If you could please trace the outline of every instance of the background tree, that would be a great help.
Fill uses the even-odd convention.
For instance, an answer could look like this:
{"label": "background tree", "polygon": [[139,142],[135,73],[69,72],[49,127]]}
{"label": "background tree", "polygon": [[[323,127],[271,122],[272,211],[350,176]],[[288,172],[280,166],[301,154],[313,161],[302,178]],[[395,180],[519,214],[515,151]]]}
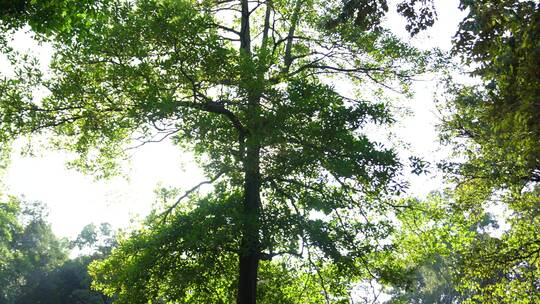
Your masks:
{"label": "background tree", "polygon": [[[393,122],[380,88],[406,88],[412,76],[426,68],[426,55],[403,43],[381,28],[361,29],[346,20],[329,29],[326,25],[341,8],[340,4],[326,1],[157,1],[143,0],[132,3],[117,1],[100,1],[100,14],[84,20],[89,29],[67,37],[58,36],[51,78],[43,84],[52,93],[38,104],[27,94],[13,94],[2,100],[2,132],[10,136],[51,128],[56,135],[55,144],[77,152],[81,158],[72,163],[87,171],[107,174],[116,171],[115,160],[122,157],[124,145],[137,136],[144,141],[156,140],[153,136],[173,136],[178,143],[197,154],[215,189],[210,195],[197,197],[194,190],[186,193],[188,204],[181,198],[167,206],[132,239],[126,240],[108,261],[94,268],[101,289],[119,294],[119,301],[134,303],[160,297],[166,300],[214,299],[216,286],[230,287],[230,277],[236,277],[237,303],[255,303],[259,264],[295,255],[310,274],[318,273],[320,288],[326,302],[345,300],[348,285],[338,284],[369,276],[392,278],[392,270],[367,262],[367,256],[389,249],[376,241],[388,235],[390,228],[384,218],[391,206],[385,204],[384,196],[401,189],[399,178],[400,162],[392,149],[374,141],[361,131],[364,126],[386,124]],[[363,88],[348,93],[332,83],[342,78]],[[43,83],[38,74],[29,68],[22,70],[28,82]],[[325,281],[323,273],[333,273],[335,283]],[[126,292],[128,286],[138,286],[131,296]],[[222,269],[238,269],[238,276]],[[110,273],[118,261],[123,266]],[[5,90],[21,90],[13,85]]]}
{"label": "background tree", "polygon": [[539,272],[538,205],[538,184],[540,175],[540,124],[538,95],[540,88],[539,75],[540,65],[538,53],[540,5],[537,1],[462,1],[462,7],[470,12],[461,24],[456,38],[454,51],[472,66],[473,74],[478,76],[483,83],[476,86],[449,85],[449,99],[446,120],[442,127],[444,140],[458,148],[456,153],[463,161],[445,165],[451,181],[457,184],[457,200],[462,212],[476,214],[491,204],[508,209],[508,216],[505,220],[510,228],[499,238],[486,238],[473,240],[464,254],[461,281],[464,290],[472,292],[471,301],[507,303],[528,303],[538,301],[539,288],[538,281]]}
{"label": "background tree", "polygon": [[55,237],[45,219],[45,209],[40,203],[23,203],[12,197],[6,202],[1,204],[2,210],[3,241],[2,250],[7,254],[2,256],[2,266],[0,274],[0,288],[2,292],[0,300],[4,303],[25,303],[18,300],[37,286],[40,278],[50,271],[64,262],[67,257],[63,243]]}
{"label": "background tree", "polygon": [[[0,231],[1,235],[0,252],[0,304],[32,304],[37,303],[66,304],[76,303],[99,304],[111,303],[113,299],[90,289],[91,279],[87,271],[88,264],[95,260],[104,258],[109,254],[114,243],[114,236],[108,224],[102,224],[98,232],[94,225],[88,225],[74,243],[93,248],[90,252],[73,259],[68,259],[68,242],[55,236],[46,220],[46,207],[40,203],[30,203],[11,197],[5,202],[0,203]],[[96,236],[89,240],[86,236],[90,234]]]}
{"label": "background tree", "polygon": [[19,207],[16,201],[12,200],[0,204],[0,285],[1,295],[0,299],[1,303],[5,303],[5,299],[9,296],[7,287],[13,282],[15,275],[15,270],[13,266],[15,256],[15,252],[12,251],[13,238],[20,228],[16,217],[18,213]]}
{"label": "background tree", "polygon": [[75,248],[75,247],[82,251],[93,254],[91,256],[104,257],[109,255],[114,247],[117,245],[116,238],[116,234],[109,223],[101,223],[99,227],[93,224],[86,225],[81,231],[75,240],[71,241],[70,247]]}
{"label": "background tree", "polygon": [[462,303],[468,299],[472,293],[461,288],[464,275],[462,267],[469,259],[469,245],[476,240],[487,240],[496,239],[490,235],[499,228],[497,222],[491,213],[483,212],[472,215],[465,215],[462,210],[456,209],[456,200],[451,192],[443,193],[433,192],[425,200],[411,199],[404,199],[401,204],[407,207],[397,214],[398,226],[392,235],[394,250],[390,261],[401,265],[408,278],[399,284],[390,284],[389,294],[393,296],[388,303]]}

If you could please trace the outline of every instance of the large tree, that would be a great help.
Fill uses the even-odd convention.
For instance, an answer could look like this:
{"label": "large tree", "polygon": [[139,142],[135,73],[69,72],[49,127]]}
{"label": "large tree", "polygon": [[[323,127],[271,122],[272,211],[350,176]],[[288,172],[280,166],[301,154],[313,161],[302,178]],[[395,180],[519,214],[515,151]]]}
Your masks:
{"label": "large tree", "polygon": [[[263,270],[274,269],[271,260],[279,260],[286,267],[286,257],[296,257],[306,275],[316,278],[321,290],[318,301],[342,300],[348,297],[348,285],[353,278],[375,277],[391,280],[393,272],[384,265],[370,262],[368,256],[390,249],[377,241],[388,236],[390,228],[385,216],[391,207],[384,199],[403,188],[398,174],[402,165],[393,149],[373,140],[362,128],[366,126],[385,125],[393,121],[383,93],[387,90],[405,90],[413,76],[426,68],[426,55],[403,43],[379,26],[359,26],[344,18],[336,20],[343,10],[342,3],[330,1],[252,1],[169,0],[105,1],[93,4],[101,10],[83,22],[77,30],[57,34],[50,76],[46,79],[30,64],[17,70],[19,81],[4,82],[0,111],[2,134],[7,137],[47,130],[55,132],[54,144],[75,151],[80,157],[72,163],[89,172],[114,173],[126,145],[152,141],[171,135],[179,145],[195,153],[215,188],[209,195],[196,196],[196,187],[163,208],[132,238],[122,243],[111,259],[95,268],[98,286],[109,292],[119,294],[119,301],[130,303],[164,300],[185,301],[231,301],[230,291],[221,299],[218,290],[234,289],[237,303],[256,303],[259,266],[263,263]],[[30,88],[41,82],[50,94],[41,100],[34,100]]]}

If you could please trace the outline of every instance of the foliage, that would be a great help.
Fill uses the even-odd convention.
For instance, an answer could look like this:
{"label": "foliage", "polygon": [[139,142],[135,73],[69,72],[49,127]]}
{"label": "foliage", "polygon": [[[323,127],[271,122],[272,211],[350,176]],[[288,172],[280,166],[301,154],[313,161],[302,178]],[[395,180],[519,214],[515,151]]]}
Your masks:
{"label": "foliage", "polygon": [[457,291],[452,281],[450,264],[447,260],[448,258],[440,256],[436,256],[422,265],[418,265],[411,278],[413,285],[406,288],[396,288],[391,290],[392,299],[387,302],[388,304],[409,303],[437,303],[444,304],[461,303],[462,298],[461,294]]}
{"label": "foliage", "polygon": [[462,9],[469,9],[469,14],[461,24],[456,38],[454,51],[470,64],[483,84],[478,86],[463,86],[452,84],[448,86],[451,100],[448,104],[446,120],[442,127],[444,140],[456,146],[456,156],[464,160],[444,165],[451,180],[457,184],[456,197],[459,207],[466,213],[475,213],[494,204],[502,208],[507,208],[509,229],[499,238],[483,238],[475,240],[463,255],[461,287],[471,293],[470,301],[490,303],[537,303],[539,293],[537,260],[540,253],[538,249],[538,185],[540,174],[540,122],[538,97],[540,90],[539,65],[539,3],[534,1],[462,1]]}
{"label": "foliage", "polygon": [[5,303],[12,303],[37,285],[37,278],[47,273],[64,262],[66,258],[65,248],[60,240],[56,238],[45,221],[45,211],[42,205],[35,203],[21,203],[18,199],[11,197],[6,201],[0,204],[1,209],[2,241],[0,249],[2,253],[0,273],[0,302]]}
{"label": "foliage", "polygon": [[443,128],[446,140],[465,138],[469,140],[462,150],[468,161],[458,173],[471,179],[486,179],[490,188],[520,188],[540,181],[540,147],[538,139],[540,135],[540,118],[537,110],[540,106],[537,98],[540,88],[540,80],[538,72],[539,58],[538,38],[540,34],[539,12],[540,4],[530,1],[502,1],[495,3],[489,1],[463,2],[463,9],[469,9],[469,15],[461,24],[456,40],[455,52],[462,55],[470,63],[474,64],[474,74],[479,75],[485,84],[480,87],[469,87],[450,84],[449,93],[455,97],[449,105],[449,116]]}
{"label": "foliage", "polygon": [[[395,249],[393,253],[393,263],[402,264],[403,268],[408,270],[409,278],[402,284],[390,284],[390,292],[392,299],[387,303],[464,303],[474,295],[474,291],[462,287],[467,271],[475,268],[462,266],[474,260],[470,255],[477,251],[476,244],[497,239],[490,234],[499,228],[497,222],[492,215],[481,210],[476,214],[465,214],[457,207],[455,199],[451,193],[432,193],[425,200],[407,199],[402,202],[405,207],[397,216],[399,228],[395,230],[393,237]],[[493,278],[490,273],[486,278]],[[486,281],[478,280],[483,285]]]}
{"label": "foliage", "polygon": [[72,0],[0,0],[0,27],[3,35],[26,25],[30,26],[35,32],[47,35],[55,33],[66,32],[76,27],[83,21],[87,14],[94,12],[98,7],[95,6],[95,1],[91,0],[76,1]]}
{"label": "foliage", "polygon": [[[392,215],[396,206],[386,200],[403,190],[399,175],[402,166],[394,150],[371,139],[365,127],[386,126],[394,120],[385,101],[384,88],[406,91],[413,76],[427,69],[428,56],[398,40],[380,26],[389,8],[386,0],[360,1],[193,1],[189,0],[83,1],[1,1],[0,47],[14,66],[14,77],[5,77],[0,84],[0,141],[6,142],[17,136],[53,131],[53,146],[70,150],[80,156],[71,163],[84,171],[106,177],[116,173],[126,145],[150,142],[172,136],[179,146],[195,152],[215,188],[207,195],[197,195],[197,186],[154,212],[142,227],[116,245],[107,226],[87,226],[71,245],[97,252],[93,255],[66,262],[65,246],[54,237],[39,208],[22,209],[16,199],[0,205],[0,284],[4,301],[19,296],[30,304],[46,293],[55,304],[74,299],[99,304],[111,300],[87,289],[90,281],[85,268],[93,259],[111,256],[90,266],[96,288],[123,303],[173,302],[196,303],[255,303],[340,303],[350,301],[354,282],[374,279],[393,288],[393,303],[534,303],[539,301],[539,199],[540,166],[539,3],[534,1],[460,1],[462,10],[469,10],[455,38],[454,53],[473,69],[483,85],[465,86],[448,83],[447,117],[442,127],[444,141],[454,145],[458,162],[442,165],[457,186],[452,198],[435,194],[423,202],[408,199],[406,209],[396,214],[402,230],[394,231]],[[9,34],[27,24],[45,40],[54,35],[56,52],[50,76],[44,77],[33,59],[14,52],[8,46]],[[411,36],[432,25],[436,17],[432,0],[409,0],[398,3],[398,12],[406,18]],[[492,204],[509,208],[508,229],[498,238],[489,234],[490,219],[485,209]],[[36,87],[50,93],[42,101],[35,98]],[[342,84],[357,85],[351,93],[341,90]]]}
{"label": "foliage", "polygon": [[538,279],[540,274],[538,258],[540,252],[538,240],[538,223],[540,219],[538,211],[539,193],[537,188],[518,197],[505,197],[502,203],[510,207],[511,213],[506,221],[510,228],[499,237],[476,239],[462,252],[463,260],[459,267],[461,275],[460,288],[470,293],[471,297],[467,303],[485,302],[490,303],[534,303],[540,301]]}
{"label": "foliage", "polygon": [[[0,205],[0,304],[18,304],[49,303],[54,304],[67,303],[77,303],[100,304],[110,303],[111,299],[98,292],[90,290],[91,279],[87,271],[87,265],[92,261],[104,257],[112,249],[105,247],[98,248],[108,248],[102,252],[97,252],[69,260],[67,255],[68,249],[67,242],[55,236],[46,220],[46,207],[39,203],[28,203],[11,197]],[[98,234],[99,238],[104,240],[108,244],[113,244],[114,237],[109,228],[108,235]],[[86,234],[82,234],[76,241],[83,239]],[[85,228],[82,232],[88,232],[91,228]],[[108,228],[108,224],[103,224],[104,229]]]}
{"label": "foliage", "polygon": [[[362,0],[345,0],[336,16],[332,16],[328,21],[326,26],[330,28],[334,27],[341,23],[354,19],[354,24],[361,29],[379,29],[384,16],[388,13],[389,5],[387,0],[374,0],[370,1]],[[433,25],[436,19],[437,13],[436,13],[433,0],[407,0],[397,3],[396,11],[407,20],[406,30],[413,36]]]}
{"label": "foliage", "polygon": [[[109,295],[118,295],[118,303],[136,303],[178,301],[182,303],[229,303],[235,301],[238,263],[236,255],[241,238],[237,225],[241,218],[238,202],[242,199],[240,193],[229,195],[220,195],[219,190],[204,197],[194,197],[192,202],[187,202],[179,208],[184,211],[171,215],[168,224],[164,225],[160,216],[148,218],[145,227],[126,237],[106,260],[91,264],[90,271],[95,279],[93,286]],[[360,261],[339,261],[335,262],[321,258],[322,253],[316,252],[304,243],[301,250],[296,253],[297,238],[287,238],[304,225],[324,224],[320,221],[311,221],[296,217],[288,219],[292,223],[279,223],[280,219],[274,216],[272,224],[264,228],[265,235],[283,238],[283,242],[288,242],[290,252],[275,252],[276,257],[288,253],[286,257],[270,260],[270,255],[261,262],[258,285],[257,302],[262,303],[324,303],[328,298],[340,303],[349,299],[354,279],[363,278],[369,274],[357,272],[369,265],[359,265]],[[319,240],[329,247],[333,245],[326,240]],[[377,271],[377,266],[371,265],[371,271]],[[327,237],[317,231],[312,231],[319,233],[318,238]],[[280,231],[285,227],[292,231]],[[224,192],[223,185],[217,185]]]}
{"label": "foliage", "polygon": [[[395,263],[401,263],[405,269],[409,269],[412,275],[406,284],[391,284],[393,297],[390,303],[532,303],[538,302],[537,284],[538,270],[537,258],[538,248],[536,244],[531,242],[537,235],[537,216],[532,214],[529,206],[527,212],[518,217],[514,215],[510,220],[511,229],[498,236],[497,231],[500,227],[495,219],[480,206],[474,210],[462,206],[459,195],[453,197],[433,195],[423,202],[417,200],[409,201],[408,208],[398,217],[401,227],[394,235],[396,248],[394,252]],[[537,194],[527,195],[531,199],[537,199]]]}
{"label": "foliage", "polygon": [[93,223],[85,226],[77,238],[71,242],[70,247],[75,246],[89,251],[72,259],[67,260],[53,269],[34,278],[35,284],[30,288],[25,288],[24,292],[16,298],[15,303],[72,303],[105,304],[112,303],[113,297],[108,297],[97,291],[91,290],[91,284],[92,280],[87,270],[89,264],[94,261],[106,258],[115,244],[115,236],[108,223],[102,223],[98,231]]}
{"label": "foliage", "polygon": [[17,201],[11,199],[0,204],[0,290],[2,291],[0,299],[4,299],[7,295],[7,286],[14,280],[15,272],[13,265],[15,258],[15,254],[12,250],[12,246],[14,238],[20,229],[17,219],[17,215],[19,212],[19,205]]}
{"label": "foliage", "polygon": [[95,224],[86,225],[81,231],[75,240],[70,242],[70,247],[85,251],[89,251],[95,257],[104,257],[109,255],[114,247],[116,247],[116,234],[109,223],[101,223],[98,228]]}

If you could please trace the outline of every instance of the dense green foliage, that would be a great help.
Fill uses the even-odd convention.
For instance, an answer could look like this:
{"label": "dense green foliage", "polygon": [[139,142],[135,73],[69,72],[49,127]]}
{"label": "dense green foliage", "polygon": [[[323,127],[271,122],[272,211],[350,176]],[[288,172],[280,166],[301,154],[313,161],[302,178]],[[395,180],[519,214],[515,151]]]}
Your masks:
{"label": "dense green foliage", "polygon": [[0,204],[0,304],[28,304],[41,303],[46,304],[77,303],[100,304],[110,303],[111,299],[97,292],[90,290],[91,279],[87,271],[87,266],[91,261],[106,257],[114,245],[114,236],[106,224],[98,232],[92,224],[86,227],[74,244],[82,246],[100,246],[93,249],[90,254],[81,256],[70,260],[67,255],[70,247],[67,241],[56,237],[51,230],[50,226],[46,221],[46,215],[44,206],[38,203],[26,203],[12,197]]}
{"label": "dense green foliage", "polygon": [[[540,127],[538,95],[540,89],[539,76],[539,3],[534,1],[461,1],[461,8],[468,11],[468,15],[461,23],[455,41],[453,52],[469,65],[482,84],[471,86],[448,82],[447,101],[444,105],[445,120],[442,125],[442,141],[455,147],[455,161],[441,164],[455,188],[451,196],[443,200],[432,197],[424,202],[415,201],[400,219],[401,224],[412,225],[412,229],[400,229],[396,243],[396,257],[408,257],[401,262],[413,269],[412,285],[393,286],[395,295],[392,302],[405,303],[536,303],[540,294],[538,258],[540,254],[538,205],[540,201],[538,186],[540,169]],[[498,222],[503,223],[500,228],[486,210],[499,210]]]}
{"label": "dense green foliage", "polygon": [[469,14],[461,24],[456,40],[455,51],[473,65],[475,75],[479,76],[484,84],[476,86],[449,85],[448,120],[443,125],[443,139],[457,147],[455,154],[464,161],[446,165],[451,181],[457,182],[456,197],[458,206],[464,213],[477,214],[492,204],[507,209],[509,214],[505,220],[510,228],[499,238],[480,238],[473,240],[463,254],[460,283],[463,289],[471,292],[471,300],[486,303],[537,303],[540,288],[538,284],[540,247],[539,230],[540,213],[538,208],[540,201],[538,186],[540,175],[540,105],[538,97],[540,92],[539,56],[540,46],[540,3],[533,1],[463,1],[461,6],[469,10]]}
{"label": "dense green foliage", "polygon": [[36,288],[39,278],[64,262],[66,258],[66,251],[61,241],[56,238],[45,221],[42,206],[38,204],[29,204],[21,205],[19,201],[14,198],[9,198],[7,202],[0,205],[2,209],[2,253],[2,266],[0,277],[2,295],[1,296],[3,303],[11,303],[27,294],[29,290]]}
{"label": "dense green foliage", "polygon": [[4,43],[6,38],[4,35],[12,33],[17,29],[29,25],[35,32],[46,35],[56,34],[69,31],[80,26],[84,21],[87,14],[91,14],[98,8],[97,3],[92,0],[13,0],[0,0],[0,28],[2,31],[0,35],[0,46]]}
{"label": "dense green foliage", "polygon": [[540,182],[540,117],[539,111],[540,75],[538,71],[540,54],[538,43],[540,35],[540,4],[530,1],[504,1],[494,4],[489,1],[478,1],[465,6],[470,10],[470,14],[462,23],[458,33],[455,50],[475,66],[474,74],[479,75],[485,84],[479,87],[452,87],[450,92],[458,96],[450,103],[452,115],[445,126],[446,138],[465,137],[478,148],[463,149],[469,162],[461,174],[479,178],[492,179],[493,187],[519,187],[531,182]]}
{"label": "dense green foliage", "polygon": [[403,269],[408,269],[410,274],[409,279],[405,284],[394,284],[391,289],[392,299],[389,303],[464,303],[474,293],[470,290],[461,288],[464,280],[463,264],[471,260],[470,254],[475,254],[469,249],[474,242],[479,241],[496,240],[490,235],[499,228],[497,222],[491,214],[482,211],[476,214],[465,214],[457,207],[455,198],[448,193],[432,193],[425,200],[407,199],[401,202],[408,207],[397,214],[398,228],[393,234],[394,245],[393,258],[394,262],[402,265]]}

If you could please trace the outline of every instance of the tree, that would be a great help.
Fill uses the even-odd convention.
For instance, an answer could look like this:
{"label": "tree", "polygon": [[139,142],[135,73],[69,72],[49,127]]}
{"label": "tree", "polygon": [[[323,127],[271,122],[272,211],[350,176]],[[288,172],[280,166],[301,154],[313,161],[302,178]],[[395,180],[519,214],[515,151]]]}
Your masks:
{"label": "tree", "polygon": [[[220,296],[216,289],[230,288],[230,279],[235,277],[237,303],[256,303],[260,264],[265,269],[274,268],[270,260],[296,256],[308,274],[317,274],[323,297],[320,301],[343,301],[349,291],[337,284],[372,275],[392,279],[392,270],[369,262],[367,256],[389,249],[376,241],[388,235],[390,228],[384,217],[391,206],[385,203],[385,196],[402,190],[399,178],[401,163],[392,149],[374,141],[361,130],[367,125],[384,125],[394,121],[382,95],[383,88],[405,89],[413,76],[427,68],[427,55],[403,43],[382,28],[360,29],[347,19],[329,28],[327,24],[341,8],[339,4],[326,1],[165,1],[142,0],[129,3],[122,1],[99,1],[100,13],[85,20],[85,29],[58,36],[51,77],[45,82],[30,68],[21,70],[28,83],[43,83],[51,94],[38,103],[28,94],[19,94],[21,86],[9,84],[5,90],[14,93],[1,100],[2,134],[11,136],[49,129],[56,133],[55,144],[79,153],[80,158],[72,163],[89,172],[99,172],[106,176],[117,170],[116,161],[123,156],[123,147],[135,137],[142,138],[143,143],[170,136],[184,148],[194,151],[214,186],[212,194],[197,197],[195,188],[167,206],[130,239],[124,241],[108,260],[93,267],[98,287],[107,292],[118,292],[120,301],[135,303],[156,299],[214,301]],[[342,79],[361,86],[361,90],[348,93],[338,89]],[[324,272],[335,276],[325,286]]]}
{"label": "tree", "polygon": [[112,303],[113,298],[91,289],[92,280],[89,275],[87,268],[90,263],[94,261],[106,258],[115,245],[115,235],[111,229],[110,225],[106,223],[102,223],[98,229],[92,224],[85,226],[77,238],[71,242],[70,247],[78,246],[77,247],[86,251],[75,258],[67,260],[46,272],[42,272],[37,275],[33,275],[33,285],[25,288],[23,292],[13,301],[21,304],[29,303],[45,303],[64,304],[74,303],[97,304],[105,304]]}
{"label": "tree", "polygon": [[10,201],[0,203],[0,290],[2,291],[0,295],[0,303],[4,303],[5,299],[8,295],[7,294],[8,289],[6,287],[13,281],[15,274],[13,267],[14,253],[11,249],[14,236],[20,228],[18,224],[16,216],[19,209],[17,202],[13,200],[8,200]]}
{"label": "tree", "polygon": [[400,264],[409,278],[400,284],[390,284],[389,292],[393,298],[387,303],[462,303],[467,301],[473,293],[469,290],[461,288],[463,284],[463,279],[466,275],[464,264],[471,260],[469,246],[477,240],[488,240],[495,239],[490,234],[498,228],[498,224],[493,215],[484,211],[479,213],[466,215],[457,207],[454,194],[450,192],[441,193],[433,192],[426,199],[422,200],[409,198],[402,201],[402,205],[407,206],[397,213],[398,227],[394,232],[392,236],[395,248],[392,254],[391,262]]}
{"label": "tree", "polygon": [[[461,24],[455,42],[455,52],[466,58],[467,63],[477,64],[473,74],[480,76],[484,82],[482,86],[470,87],[450,86],[450,91],[455,97],[450,105],[450,116],[444,128],[448,139],[459,137],[468,139],[481,148],[464,151],[469,160],[466,171],[484,171],[495,179],[495,183],[514,185],[540,181],[540,147],[538,143],[540,132],[537,97],[540,89],[540,80],[537,69],[540,64],[538,57],[537,39],[540,34],[539,21],[539,4],[534,1],[501,1],[496,4],[486,1],[478,1],[473,3],[464,3],[462,8],[470,11],[469,15]],[[499,167],[494,173],[493,166]]]}
{"label": "tree", "polygon": [[2,228],[2,242],[0,249],[3,253],[0,263],[0,303],[32,303],[23,301],[24,296],[37,287],[41,278],[56,267],[62,264],[67,258],[66,249],[63,243],[55,237],[50,228],[49,224],[45,221],[46,215],[44,206],[39,203],[22,202],[12,197],[0,205],[1,211],[0,216]]}
{"label": "tree", "polygon": [[540,36],[540,4],[536,1],[462,1],[462,9],[469,9],[469,14],[462,22],[456,37],[455,52],[472,65],[474,75],[478,76],[483,83],[477,86],[449,85],[449,99],[446,120],[443,125],[443,140],[457,147],[456,152],[461,161],[444,165],[451,179],[457,186],[456,193],[460,208],[466,213],[476,214],[491,203],[510,210],[506,221],[511,227],[499,238],[483,238],[472,241],[464,255],[461,282],[465,290],[472,291],[471,301],[514,303],[528,303],[537,301],[540,288],[538,284],[539,266],[538,212],[540,171],[540,124],[538,95],[540,91],[538,40]]}
{"label": "tree", "polygon": [[[97,232],[94,225],[87,225],[73,244],[84,247],[89,247],[96,251],[71,259],[67,257],[68,247],[66,241],[55,236],[46,220],[46,209],[43,204],[26,202],[10,197],[7,201],[0,204],[0,304],[25,304],[42,303],[61,304],[76,303],[99,304],[111,303],[112,299],[96,291],[90,290],[91,279],[86,268],[92,261],[105,258],[109,254],[114,243],[114,236],[108,224],[102,224]],[[87,235],[94,235],[93,239],[87,239]]]}
{"label": "tree", "polygon": [[109,223],[100,223],[99,228],[92,224],[86,225],[79,234],[76,239],[71,242],[71,247],[75,248],[76,246],[79,250],[88,251],[94,256],[97,257],[104,257],[109,255],[114,247],[117,245],[116,238],[116,234]]}

